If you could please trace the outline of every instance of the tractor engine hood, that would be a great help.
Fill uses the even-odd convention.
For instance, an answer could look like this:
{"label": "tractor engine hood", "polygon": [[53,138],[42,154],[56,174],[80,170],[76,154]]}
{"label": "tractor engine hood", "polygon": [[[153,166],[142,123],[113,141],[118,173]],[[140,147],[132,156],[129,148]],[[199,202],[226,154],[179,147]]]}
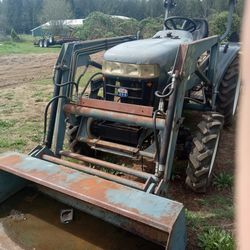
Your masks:
{"label": "tractor engine hood", "polygon": [[175,60],[178,49],[180,44],[190,42],[193,40],[190,36],[185,36],[183,37],[177,36],[171,32],[172,35],[171,37],[166,37],[170,32],[168,31],[159,31],[154,37],[154,38],[129,42],[124,43],[114,47],[107,51],[104,56],[104,60],[107,61],[123,63],[131,64],[146,65],[152,65],[156,64],[161,67],[172,66]]}

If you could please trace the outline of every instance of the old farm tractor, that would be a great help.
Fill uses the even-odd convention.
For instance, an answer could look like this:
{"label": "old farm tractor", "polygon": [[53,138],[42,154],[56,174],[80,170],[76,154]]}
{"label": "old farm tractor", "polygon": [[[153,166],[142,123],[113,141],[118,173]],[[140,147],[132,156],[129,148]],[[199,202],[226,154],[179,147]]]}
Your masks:
{"label": "old farm tractor", "polygon": [[[181,17],[167,17],[174,5],[172,1],[164,1],[167,12],[164,24],[164,30],[160,31],[151,39],[139,40],[132,36],[90,41],[67,43],[63,47],[55,67],[54,82],[54,96],[47,106],[45,111],[44,140],[42,145],[37,147],[28,155],[16,153],[7,153],[0,155],[0,202],[4,201],[27,185],[34,185],[47,194],[64,203],[88,213],[165,247],[167,249],[186,249],[186,229],[183,204],[167,199],[167,189],[174,167],[174,158],[178,155],[188,158],[186,185],[196,192],[205,192],[211,179],[221,132],[224,126],[230,126],[236,111],[240,88],[239,71],[239,44],[222,42],[230,30],[235,1],[230,1],[230,8],[227,33],[222,37],[216,36],[208,37],[208,26],[206,20]],[[145,171],[106,161],[115,156],[132,161],[146,160],[153,164],[153,171]],[[197,125],[197,132],[194,136],[185,125],[185,111],[195,111],[200,114],[200,121]],[[90,65],[100,71],[93,75],[82,90],[79,84]],[[90,55],[105,51],[103,65],[91,60]]]}

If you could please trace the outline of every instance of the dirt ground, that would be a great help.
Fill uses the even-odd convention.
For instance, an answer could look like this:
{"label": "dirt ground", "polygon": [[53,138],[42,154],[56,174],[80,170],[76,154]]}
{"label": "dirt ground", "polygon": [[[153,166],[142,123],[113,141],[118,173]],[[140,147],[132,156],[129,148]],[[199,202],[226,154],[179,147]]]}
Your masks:
{"label": "dirt ground", "polygon": [[[22,119],[21,123],[16,122],[12,129],[13,136],[18,137],[18,133],[17,129],[22,124],[26,124],[25,130],[31,130],[33,134],[27,133],[27,137],[30,141],[26,142],[20,150],[27,153],[40,140],[41,132],[36,131],[42,130],[41,123],[43,119],[43,112],[45,105],[48,101],[48,95],[52,90],[52,83],[49,84],[52,78],[53,67],[57,58],[57,54],[41,54],[36,55],[18,55],[4,56],[0,57],[0,119],[17,120]],[[233,190],[225,190],[219,191],[214,186],[210,189],[207,195],[197,195],[187,190],[184,186],[184,177],[177,174],[170,186],[170,197],[175,200],[182,202],[189,211],[188,221],[189,249],[197,249],[197,232],[202,231],[204,227],[210,225],[234,232],[233,213]],[[216,174],[223,172],[233,175],[234,171],[235,137],[235,128],[225,130],[223,134],[216,166]],[[13,249],[20,249],[13,243],[9,242],[8,235],[4,230],[3,225],[0,221],[0,249],[4,249],[4,241],[7,244],[13,244]],[[11,107],[4,106],[6,102],[11,102]],[[12,146],[7,149],[16,148],[16,143]],[[100,60],[100,55],[94,59]],[[227,216],[222,216],[227,212]],[[55,230],[55,224],[52,229]],[[75,233],[70,231],[71,235]],[[22,104],[22,108],[18,107]],[[79,240],[78,234],[76,237]]]}
{"label": "dirt ground", "polygon": [[0,57],[0,87],[7,86],[16,86],[22,84],[28,83],[37,80],[51,79],[53,68],[57,58],[57,54],[36,54],[32,55],[16,55],[4,56]]}

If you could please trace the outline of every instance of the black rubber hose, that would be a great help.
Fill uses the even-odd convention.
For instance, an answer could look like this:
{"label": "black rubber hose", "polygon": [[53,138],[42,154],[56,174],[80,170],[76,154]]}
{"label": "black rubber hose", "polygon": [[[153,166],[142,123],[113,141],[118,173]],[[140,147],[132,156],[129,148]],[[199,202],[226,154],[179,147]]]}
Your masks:
{"label": "black rubber hose", "polygon": [[94,78],[99,75],[102,75],[103,77],[103,73],[101,72],[97,72],[99,73],[95,73],[88,81],[86,85],[81,94],[81,98],[85,93],[86,91],[89,86],[89,85]]}
{"label": "black rubber hose", "polygon": [[87,65],[83,72],[79,77],[77,80],[77,84],[79,87],[80,82],[82,78],[86,73],[88,69],[89,65]]}
{"label": "black rubber hose", "polygon": [[58,87],[64,87],[68,85],[74,85],[76,89],[76,94],[78,97],[78,84],[77,83],[72,81],[73,82],[67,82],[62,84],[58,84],[54,82],[54,86],[55,85]]}
{"label": "black rubber hose", "polygon": [[[161,99],[164,99],[170,96],[173,92],[173,90],[172,83],[168,84],[163,90],[161,94],[160,91],[156,91],[155,94],[155,96]],[[170,91],[167,93],[166,93],[169,88],[170,88]]]}
{"label": "black rubber hose", "polygon": [[66,101],[70,101],[70,99],[66,96],[57,96],[53,98],[52,98],[50,102],[47,105],[45,109],[44,118],[44,131],[43,144],[47,146],[48,146],[47,143],[46,139],[47,129],[47,125],[48,111],[52,103],[54,103],[54,102],[59,100],[60,99],[65,99]]}

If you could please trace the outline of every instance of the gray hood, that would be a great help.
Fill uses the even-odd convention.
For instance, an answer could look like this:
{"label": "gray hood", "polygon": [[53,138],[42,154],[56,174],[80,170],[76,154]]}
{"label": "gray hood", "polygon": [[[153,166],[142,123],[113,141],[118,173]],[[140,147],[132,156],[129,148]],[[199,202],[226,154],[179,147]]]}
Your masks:
{"label": "gray hood", "polygon": [[156,38],[135,41],[124,43],[114,47],[107,51],[104,56],[104,60],[123,63],[136,64],[157,64],[161,67],[168,65],[173,63],[176,57],[176,54],[180,44],[185,43],[192,41],[191,37],[175,38],[177,39],[164,37],[163,33],[166,33],[166,31],[160,31],[154,37]]}

